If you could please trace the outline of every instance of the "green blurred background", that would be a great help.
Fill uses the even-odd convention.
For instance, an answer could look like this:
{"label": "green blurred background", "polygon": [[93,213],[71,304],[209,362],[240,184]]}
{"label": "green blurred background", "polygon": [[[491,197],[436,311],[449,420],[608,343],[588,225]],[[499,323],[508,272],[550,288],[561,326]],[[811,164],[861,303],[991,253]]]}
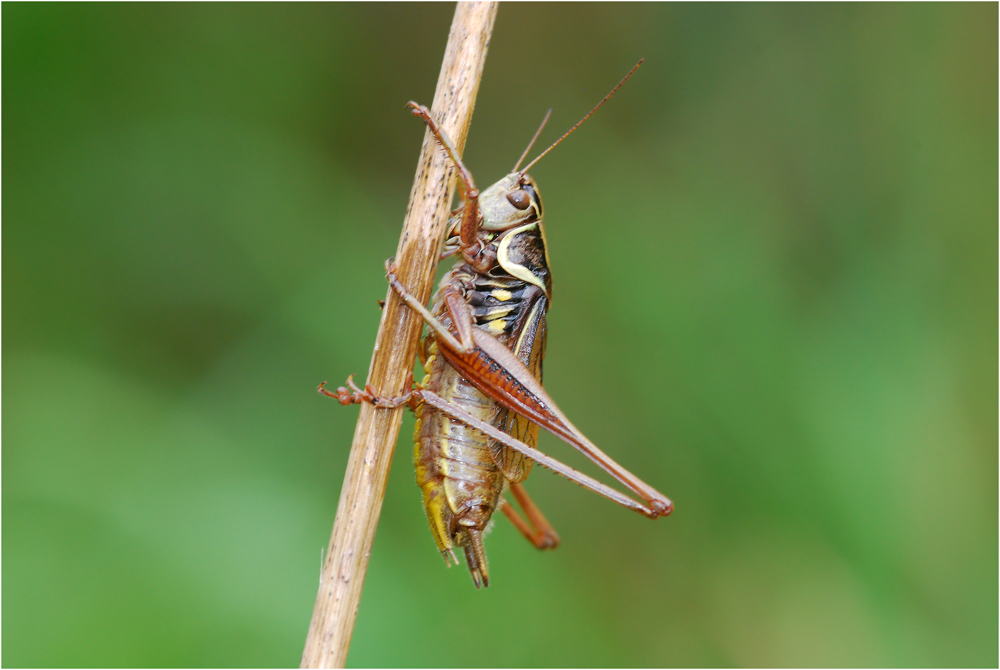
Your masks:
{"label": "green blurred background", "polygon": [[[564,540],[557,552],[538,553],[502,518],[487,541],[492,586],[477,593],[464,567],[446,571],[429,532],[410,463],[412,416],[404,421],[349,658],[354,666],[996,666],[998,662],[997,5],[508,5],[500,9],[468,144],[466,161],[483,187],[508,171],[548,107],[556,108],[542,145],[576,122],[643,55],[648,62],[611,103],[532,171],[543,192],[555,285],[545,383],[567,414],[600,446],[677,502],[674,516],[651,523],[541,469],[527,485]],[[431,102],[453,5],[43,5],[3,4],[3,666],[291,666],[299,663],[357,413],[315,394],[316,383],[366,373],[385,289],[382,263],[396,245],[424,128],[403,109],[407,100]],[[547,434],[541,448],[590,472],[583,459]]]}

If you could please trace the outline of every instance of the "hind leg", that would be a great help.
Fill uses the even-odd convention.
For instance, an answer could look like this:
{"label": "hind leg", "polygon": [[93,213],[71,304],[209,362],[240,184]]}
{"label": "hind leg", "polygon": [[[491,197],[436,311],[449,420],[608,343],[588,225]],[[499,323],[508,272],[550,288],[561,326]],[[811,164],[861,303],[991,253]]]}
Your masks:
{"label": "hind leg", "polygon": [[537,549],[553,549],[557,547],[560,541],[558,534],[530,498],[520,483],[512,483],[509,488],[528,520],[527,522],[510,504],[503,505],[501,509],[507,517]]}

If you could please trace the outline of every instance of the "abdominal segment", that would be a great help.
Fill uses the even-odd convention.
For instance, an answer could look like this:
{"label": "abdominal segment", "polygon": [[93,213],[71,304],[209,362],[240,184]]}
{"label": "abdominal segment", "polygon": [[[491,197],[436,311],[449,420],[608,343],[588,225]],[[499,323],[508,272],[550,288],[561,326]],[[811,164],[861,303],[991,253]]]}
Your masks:
{"label": "abdominal segment", "polygon": [[[425,510],[439,548],[448,560],[454,546],[464,547],[475,580],[479,571],[484,579],[486,571],[481,541],[482,534],[499,502],[505,483],[504,475],[491,456],[492,441],[480,432],[453,420],[435,409],[424,405],[418,408],[414,455],[417,481],[423,492]],[[489,422],[496,412],[495,404],[467,382],[440,357],[432,355],[427,362],[428,375],[425,381],[426,388],[476,417]],[[437,350],[432,344],[430,354]]]}

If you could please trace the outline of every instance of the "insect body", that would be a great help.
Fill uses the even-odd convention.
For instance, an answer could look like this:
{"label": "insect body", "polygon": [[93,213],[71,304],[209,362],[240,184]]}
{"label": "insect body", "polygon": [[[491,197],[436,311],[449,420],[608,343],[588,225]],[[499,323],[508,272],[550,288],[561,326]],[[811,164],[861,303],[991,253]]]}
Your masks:
{"label": "insect body", "polygon": [[[541,201],[529,177],[523,181],[507,179],[482,194],[479,201],[500,217],[482,222],[493,227],[508,226],[486,244],[484,252],[491,260],[489,269],[481,271],[463,259],[443,280],[441,293],[460,292],[475,326],[489,333],[520,360],[540,383],[546,335],[545,314],[548,308],[551,285],[541,225]],[[522,499],[526,498],[519,485],[529,474],[533,462],[506,445],[424,403],[417,406],[415,462],[418,482],[423,491],[425,506],[437,544],[447,558],[453,558],[452,544],[463,547],[475,583],[489,583],[481,538],[507,484],[511,484]],[[422,387],[533,448],[537,442],[538,426],[484,394],[449,361],[451,351],[439,344],[432,329],[424,341],[427,374]],[[535,516],[535,531],[527,532],[538,547],[554,547],[559,539],[540,515]],[[452,322],[446,301],[438,300],[432,313],[446,328]],[[507,505],[508,516],[514,510]]]}
{"label": "insect body", "polygon": [[[546,394],[541,383],[546,337],[546,313],[551,301],[552,283],[545,240],[541,196],[526,170],[572,132],[617,90],[639,65],[572,129],[523,169],[514,171],[481,193],[445,135],[426,108],[410,102],[413,112],[425,121],[460,173],[464,205],[453,213],[443,255],[460,254],[461,258],[443,279],[429,311],[397,281],[391,258],[386,265],[390,284],[403,301],[422,315],[429,327],[420,349],[426,375],[420,386],[401,398],[378,398],[370,386],[363,391],[350,382],[333,393],[319,389],[346,404],[367,401],[386,408],[408,403],[417,415],[415,459],[416,473],[433,535],[446,561],[456,561],[454,547],[461,547],[476,586],[489,585],[483,538],[492,515],[499,508],[538,548],[554,548],[559,538],[521,486],[536,462],[651,518],[671,513],[673,503],[609,458],[575,428]],[[535,448],[540,425],[578,449],[646,503],[643,504],[545,455]],[[528,521],[502,500],[507,490],[514,496]]]}

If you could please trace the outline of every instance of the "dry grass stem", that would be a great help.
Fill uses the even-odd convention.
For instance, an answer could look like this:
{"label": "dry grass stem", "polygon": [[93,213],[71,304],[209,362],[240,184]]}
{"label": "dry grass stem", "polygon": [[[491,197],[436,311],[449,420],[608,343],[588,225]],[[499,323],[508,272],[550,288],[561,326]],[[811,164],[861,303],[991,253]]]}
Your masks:
{"label": "dry grass stem", "polygon": [[[393,453],[404,409],[378,409],[363,403],[360,410],[330,543],[321,573],[320,586],[301,662],[303,668],[344,667],[384,494]],[[426,132],[396,257],[399,278],[412,293],[425,302],[430,297],[449,207],[455,190],[454,170],[437,146],[431,132]],[[458,2],[432,106],[433,114],[461,154],[465,145],[497,7],[496,2]],[[389,289],[371,361],[369,381],[382,396],[402,395],[408,372],[412,370],[422,323],[419,315],[407,309]]]}

